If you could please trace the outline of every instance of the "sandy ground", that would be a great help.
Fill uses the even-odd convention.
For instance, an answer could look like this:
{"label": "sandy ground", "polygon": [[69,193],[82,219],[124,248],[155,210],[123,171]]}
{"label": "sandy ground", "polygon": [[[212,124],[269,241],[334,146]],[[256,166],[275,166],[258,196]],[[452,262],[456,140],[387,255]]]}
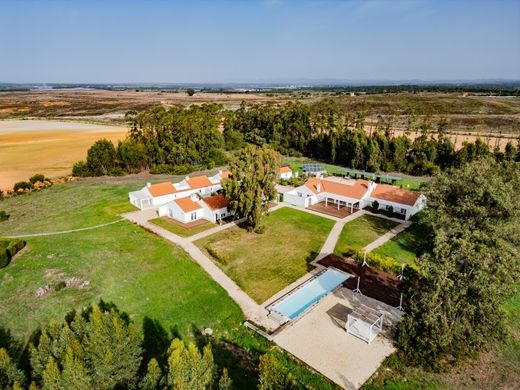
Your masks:
{"label": "sandy ground", "polygon": [[[386,357],[395,350],[388,336],[390,332],[389,324],[396,324],[402,313],[387,305],[362,295],[356,294],[346,288],[342,288],[327,297],[301,318],[275,336],[274,342],[343,388],[350,389],[357,389],[376,371]],[[385,326],[382,334],[369,344],[347,333],[344,328],[348,312],[361,303],[374,308],[383,313],[385,317]]]}
{"label": "sandy ground", "polygon": [[35,173],[42,173],[51,178],[70,174],[72,166],[76,161],[85,159],[87,150],[97,139],[106,138],[115,143],[126,136],[127,129],[123,127],[97,125],[81,123],[38,120],[6,120],[0,122],[0,190],[11,189],[14,183],[22,180],[26,180]]}

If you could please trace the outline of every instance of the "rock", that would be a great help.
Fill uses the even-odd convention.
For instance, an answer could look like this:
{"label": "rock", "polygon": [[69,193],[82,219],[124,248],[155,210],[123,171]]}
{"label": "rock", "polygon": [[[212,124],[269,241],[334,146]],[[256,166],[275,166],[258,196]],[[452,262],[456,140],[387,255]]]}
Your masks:
{"label": "rock", "polygon": [[203,332],[204,335],[209,335],[210,337],[213,333],[213,329],[208,327],[209,328],[205,328]]}

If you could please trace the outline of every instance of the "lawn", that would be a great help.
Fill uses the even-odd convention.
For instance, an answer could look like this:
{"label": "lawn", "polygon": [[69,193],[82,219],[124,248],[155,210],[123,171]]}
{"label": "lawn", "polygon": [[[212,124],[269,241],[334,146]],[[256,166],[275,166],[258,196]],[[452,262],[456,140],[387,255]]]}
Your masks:
{"label": "lawn", "polygon": [[258,303],[262,303],[279,291],[308,272],[309,262],[315,258],[334,224],[331,220],[301,211],[288,208],[282,208],[273,212],[264,219],[265,230],[263,234],[252,233],[237,227],[226,230],[197,241],[197,245],[208,252],[231,278]]}
{"label": "lawn", "polygon": [[335,249],[335,253],[340,256],[347,252],[349,248],[360,250],[387,232],[394,227],[398,225],[396,222],[389,220],[369,215],[364,215],[345,224],[341,233]]}
{"label": "lawn", "polygon": [[383,256],[393,257],[400,262],[406,264],[413,264],[417,255],[417,251],[420,244],[422,230],[420,224],[414,223],[408,228],[381,246],[375,249],[373,253]]}
{"label": "lawn", "polygon": [[209,222],[208,223],[191,228],[181,226],[172,221],[166,217],[161,217],[150,220],[154,224],[167,230],[177,235],[184,237],[188,237],[202,232],[217,226]]}
{"label": "lawn", "polygon": [[[61,321],[72,309],[80,309],[101,299],[115,304],[143,329],[146,349],[153,353],[162,352],[174,335],[193,340],[205,326],[214,329],[212,341],[216,363],[228,367],[236,388],[255,388],[257,379],[258,355],[272,350],[303,386],[319,389],[333,388],[324,378],[311,372],[281,351],[275,351],[272,344],[241,325],[244,318],[240,309],[224,290],[205,273],[183,250],[125,220],[115,224],[92,230],[45,237],[29,238],[27,246],[8,266],[0,270],[0,335],[7,333],[24,343],[39,325],[51,320]],[[118,213],[131,210],[127,200],[127,190],[141,187],[141,182],[120,185],[87,183],[70,183],[32,194],[19,196],[1,201],[2,208],[11,213],[10,221],[0,223],[0,235],[53,231],[93,225],[118,219]],[[63,287],[63,282],[72,278],[81,286]],[[52,289],[39,298],[35,292],[48,285]]]}

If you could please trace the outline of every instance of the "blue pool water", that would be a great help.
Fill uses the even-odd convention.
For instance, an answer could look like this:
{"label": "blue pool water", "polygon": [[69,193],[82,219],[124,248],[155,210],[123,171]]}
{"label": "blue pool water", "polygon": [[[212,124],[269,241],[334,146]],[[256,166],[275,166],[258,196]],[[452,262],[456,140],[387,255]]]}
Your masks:
{"label": "blue pool water", "polygon": [[297,317],[316,302],[333,290],[351,276],[334,268],[329,268],[304,285],[299,289],[285,297],[269,309],[276,312],[291,320]]}

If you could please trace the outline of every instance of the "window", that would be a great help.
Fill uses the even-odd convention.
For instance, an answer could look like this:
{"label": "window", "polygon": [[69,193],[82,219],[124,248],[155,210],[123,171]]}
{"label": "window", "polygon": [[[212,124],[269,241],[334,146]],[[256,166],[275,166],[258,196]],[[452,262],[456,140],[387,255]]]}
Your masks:
{"label": "window", "polygon": [[197,219],[197,212],[193,212],[193,214],[192,212],[190,216],[191,220],[192,221],[193,221]]}
{"label": "window", "polygon": [[303,194],[300,192],[297,193],[298,197],[303,197]]}
{"label": "window", "polygon": [[406,215],[407,210],[403,208],[402,209],[401,207],[400,212],[402,215]]}

